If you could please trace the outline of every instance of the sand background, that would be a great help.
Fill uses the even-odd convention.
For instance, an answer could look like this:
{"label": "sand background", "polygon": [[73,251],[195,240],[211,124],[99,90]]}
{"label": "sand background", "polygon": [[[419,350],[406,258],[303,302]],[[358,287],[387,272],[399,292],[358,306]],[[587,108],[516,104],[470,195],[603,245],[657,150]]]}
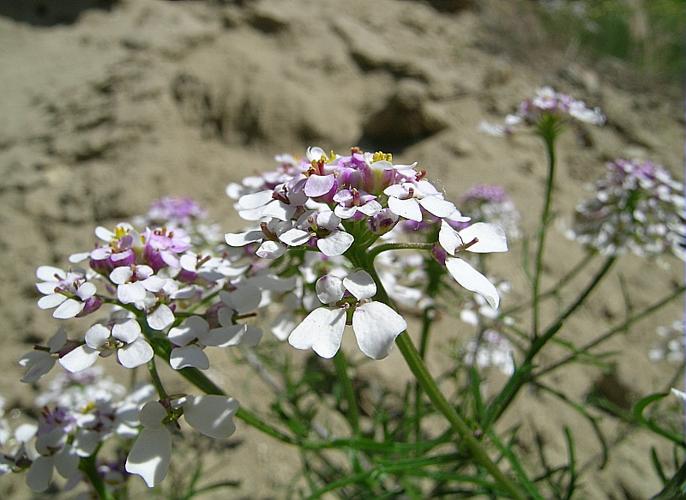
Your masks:
{"label": "sand background", "polygon": [[[509,141],[478,133],[480,120],[498,120],[538,86],[547,83],[602,107],[608,117],[607,127],[570,131],[561,139],[555,210],[562,225],[589,182],[601,174],[603,162],[618,156],[651,158],[664,164],[680,179],[684,122],[678,89],[663,85],[646,86],[643,78],[615,62],[584,63],[578,52],[551,39],[538,24],[528,2],[485,1],[477,8],[464,1],[425,2],[408,0],[176,2],[150,0],[37,2],[0,2],[0,118],[0,315],[4,339],[0,357],[0,392],[12,402],[29,402],[32,394],[19,381],[18,357],[36,341],[52,335],[55,321],[35,306],[34,271],[39,264],[65,265],[68,254],[91,247],[93,226],[110,225],[145,211],[150,201],[165,194],[193,196],[229,231],[240,224],[223,192],[226,183],[272,167],[272,155],[284,151],[300,155],[309,144],[343,151],[353,145],[393,151],[400,162],[418,161],[453,200],[475,183],[499,183],[507,188],[522,214],[525,231],[532,233],[540,209],[545,173],[541,147],[533,137],[518,136]],[[629,256],[560,335],[579,342],[592,338],[625,313],[617,276],[624,275],[636,309],[655,301],[681,279],[681,264],[668,258],[666,268]],[[667,464],[672,450],[661,440],[633,430],[616,447],[609,465],[586,476],[582,498],[646,498],[660,487],[647,455],[652,445]],[[608,395],[624,402],[665,387],[675,367],[647,360],[656,326],[679,318],[680,306],[677,302],[606,346],[621,350],[615,375],[603,386]],[[231,497],[280,498],[298,463],[296,453],[239,425],[243,445],[224,458],[227,467],[218,476],[243,479],[243,486]],[[565,459],[562,426],[569,425],[577,436],[580,461],[596,455],[599,450],[586,422],[551,398],[524,391],[502,424],[523,423],[526,436],[542,435],[552,464]],[[211,374],[246,406],[264,409],[266,388],[247,370],[224,363]],[[583,255],[579,247],[553,231],[544,281],[552,284]],[[581,401],[602,375],[599,369],[582,367],[567,369],[548,380]],[[514,286],[503,307],[526,295],[519,246],[511,254],[492,258],[493,267]],[[447,318],[436,332],[432,366],[445,366],[447,345],[465,334],[463,325]],[[399,385],[409,376],[400,355],[396,353],[367,369]],[[5,498],[28,498],[28,490],[3,477]],[[611,436],[625,428],[609,416],[602,423]],[[554,360],[555,349],[544,352],[543,360]],[[585,282],[581,275],[571,290]]]}

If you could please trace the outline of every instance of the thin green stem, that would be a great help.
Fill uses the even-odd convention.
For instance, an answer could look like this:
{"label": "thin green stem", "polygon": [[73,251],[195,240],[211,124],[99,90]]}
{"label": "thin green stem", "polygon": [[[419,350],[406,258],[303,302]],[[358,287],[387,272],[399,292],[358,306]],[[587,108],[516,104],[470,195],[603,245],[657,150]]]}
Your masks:
{"label": "thin green stem", "polygon": [[479,441],[473,436],[472,431],[447,400],[440,390],[410,339],[408,332],[403,332],[396,339],[396,344],[406,361],[410,369],[437,410],[445,416],[454,431],[459,435],[473,457],[501,486],[512,498],[519,499],[525,498],[516,484],[502,472],[490,458]]}
{"label": "thin green stem", "polygon": [[534,358],[562,327],[565,321],[580,307],[609,271],[615,262],[617,257],[608,257],[602,267],[593,277],[589,283],[576,298],[546,330],[540,337],[535,338],[524,360],[495,399],[490,406],[483,424],[484,428],[489,428],[504,412],[517,395],[519,391],[531,378]]}
{"label": "thin green stem", "polygon": [[348,364],[345,355],[340,349],[334,358],[334,364],[338,378],[342,385],[348,408],[348,413],[347,417],[352,429],[354,436],[360,436],[359,411],[357,401],[353,385],[348,373]]}
{"label": "thin green stem", "polygon": [[79,469],[85,474],[98,496],[102,500],[110,500],[112,497],[107,489],[102,477],[100,475],[97,470],[96,463],[96,453],[86,458],[82,458],[79,463]]}
{"label": "thin green stem", "polygon": [[[433,321],[434,310],[432,306],[425,308],[422,315],[422,324],[420,340],[419,356],[423,361],[425,359],[428,348],[431,328]],[[422,389],[421,385],[417,383],[415,386],[414,400],[415,410],[414,430],[415,440],[417,443],[421,441],[421,435],[422,405]]]}
{"label": "thin green stem", "polygon": [[532,324],[533,338],[537,338],[539,331],[539,322],[540,312],[539,301],[540,283],[542,271],[547,231],[550,220],[550,212],[554,187],[555,167],[556,163],[555,152],[555,133],[545,134],[542,133],[546,150],[547,162],[548,167],[547,174],[545,196],[538,234],[538,241],[535,259],[535,264],[532,288]]}
{"label": "thin green stem", "polygon": [[[513,499],[522,499],[526,498],[519,488],[510,478],[506,476],[490,458],[480,442],[475,438],[470,428],[444,396],[411,340],[408,333],[404,331],[397,337],[395,341],[408,366],[423,389],[437,410],[444,415],[454,432],[458,434],[476,462],[480,464]],[[377,299],[392,307],[392,302],[386,292],[368,254],[364,257],[365,253],[361,252],[354,256],[356,265],[361,265],[372,277],[377,285]]]}
{"label": "thin green stem", "polygon": [[167,399],[168,395],[159,376],[156,365],[156,362],[154,356],[147,364],[148,370],[150,374],[152,382],[162,400]]}
{"label": "thin green stem", "polygon": [[539,377],[557,369],[575,360],[581,354],[605,342],[618,333],[623,331],[630,326],[660,309],[679,296],[686,290],[686,286],[682,285],[669,295],[656,302],[637,314],[631,316],[618,326],[612,328],[600,336],[578,348],[576,352],[571,353],[558,361],[534,373],[532,377]]}
{"label": "thin green stem", "polygon": [[[597,254],[593,252],[587,252],[584,257],[553,286],[539,295],[539,301],[559,293],[561,289],[565,286],[591,263]],[[528,301],[511,307],[500,312],[500,316],[507,316],[533,304],[530,298]]]}

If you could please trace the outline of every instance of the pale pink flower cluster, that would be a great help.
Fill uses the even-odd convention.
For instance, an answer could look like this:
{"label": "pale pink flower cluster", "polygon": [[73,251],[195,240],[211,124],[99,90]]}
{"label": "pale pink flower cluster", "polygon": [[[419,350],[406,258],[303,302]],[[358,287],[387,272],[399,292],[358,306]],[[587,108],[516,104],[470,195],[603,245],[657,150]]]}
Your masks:
{"label": "pale pink flower cluster", "polygon": [[576,241],[605,255],[618,255],[629,253],[641,256],[656,257],[669,252],[686,261],[686,203],[683,193],[683,184],[675,180],[665,168],[649,161],[618,159],[607,164],[606,174],[596,182],[594,196],[577,205],[573,226],[567,235]]}
{"label": "pale pink flower cluster", "polygon": [[502,124],[495,124],[483,121],[479,127],[482,132],[495,136],[504,136],[516,132],[519,127],[536,126],[543,117],[552,117],[561,122],[566,121],[574,121],[599,126],[605,124],[606,118],[599,108],[591,108],[583,101],[556,91],[552,88],[546,86],[538,89],[533,97],[525,100],[520,103],[515,113],[508,114]]}
{"label": "pale pink flower cluster", "polygon": [[[361,350],[369,357],[377,359],[387,355],[395,337],[405,329],[405,321],[392,310],[373,300],[377,292],[375,280],[360,269],[360,254],[366,253],[382,235],[389,234],[400,222],[435,227],[435,254],[453,278],[464,287],[482,295],[496,308],[499,301],[498,293],[489,281],[461,257],[462,252],[486,253],[507,251],[505,234],[499,226],[486,223],[468,224],[469,220],[444,195],[415,164],[395,164],[390,154],[365,152],[354,147],[348,155],[326,154],[321,148],[311,147],[300,162],[287,154],[277,157],[278,169],[259,176],[248,177],[239,184],[229,184],[227,194],[236,201],[235,207],[242,218],[255,224],[242,232],[226,234],[226,243],[263,259],[280,262],[292,255],[300,256],[297,262],[303,278],[312,273],[309,283],[317,280],[317,297],[326,307],[317,307],[305,293],[300,294],[300,301],[310,301],[310,315],[298,326],[292,321],[281,321],[282,327],[277,335],[283,338],[290,329],[289,343],[300,349],[311,349],[325,357],[332,357],[337,351],[345,324],[352,324]],[[307,271],[306,257],[312,254],[319,255],[308,259],[312,264],[344,258],[337,273],[327,275]],[[357,293],[362,282],[366,284],[364,295]],[[391,286],[388,294],[398,296]]]}

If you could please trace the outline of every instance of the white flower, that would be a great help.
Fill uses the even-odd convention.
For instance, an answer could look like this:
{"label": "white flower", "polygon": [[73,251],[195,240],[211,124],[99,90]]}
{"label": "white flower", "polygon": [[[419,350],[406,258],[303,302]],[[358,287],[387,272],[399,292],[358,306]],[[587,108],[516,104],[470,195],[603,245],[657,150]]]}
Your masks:
{"label": "white flower", "polygon": [[[128,473],[140,475],[149,487],[153,487],[161,482],[167,474],[172,450],[172,436],[165,423],[168,416],[166,409],[157,401],[150,401],[144,405],[140,412],[139,419],[143,427],[127,458],[125,466]],[[184,417],[187,423],[198,431],[207,436],[216,439],[228,438],[236,430],[232,419],[238,408],[238,402],[232,398],[218,395],[205,395],[203,396],[188,396],[182,405]]]}
{"label": "white flower", "polygon": [[407,325],[404,319],[386,304],[368,300],[376,294],[376,285],[369,274],[360,270],[342,279],[332,275],[323,276],[316,283],[317,294],[321,302],[334,307],[320,307],[311,312],[291,333],[288,339],[290,344],[297,349],[312,349],[323,358],[331,358],[338,352],[345,327],[348,308],[354,307],[352,318],[352,326],[359,346],[363,353],[373,359],[381,359],[387,356],[396,337],[406,329]]}
{"label": "white flower", "polygon": [[156,293],[164,288],[166,281],[155,275],[153,269],[146,265],[137,265],[135,266],[124,266],[115,268],[109,275],[111,281],[117,285],[117,298],[124,304],[139,304],[144,301],[148,292]]}
{"label": "white flower", "polygon": [[499,304],[499,296],[496,288],[489,280],[464,260],[455,256],[458,251],[465,250],[476,253],[504,252],[508,251],[505,233],[499,226],[485,223],[476,223],[456,232],[450,225],[442,221],[439,237],[439,243],[449,255],[445,260],[445,264],[452,277],[462,286],[467,289],[483,296],[493,308],[497,308]]}
{"label": "white flower", "polygon": [[55,364],[59,351],[61,351],[67,342],[67,336],[65,331],[61,326],[48,342],[48,350],[36,350],[30,351],[23,355],[19,361],[19,365],[26,369],[21,381],[27,383],[33,383],[49,372]]}
{"label": "white flower", "polygon": [[293,226],[292,222],[286,222],[275,220],[262,224],[259,229],[254,229],[241,233],[226,233],[225,240],[227,244],[233,247],[242,247],[254,243],[262,243],[255,253],[259,257],[267,259],[275,259],[284,254],[288,246],[299,246],[306,243],[311,236],[308,232]]}
{"label": "white flower", "polygon": [[458,211],[453,203],[443,199],[443,195],[427,180],[421,180],[414,182],[405,182],[401,184],[394,184],[386,188],[384,192],[388,197],[388,208],[397,215],[406,219],[421,222],[423,218],[422,208],[434,216],[441,218],[448,217],[454,214]]}
{"label": "white flower", "polygon": [[93,283],[86,281],[86,276],[84,272],[64,271],[58,268],[50,266],[40,266],[36,272],[37,278],[43,281],[36,285],[39,291],[44,295],[38,302],[39,309],[50,309],[54,308],[53,317],[59,319],[67,319],[75,317],[84,309],[86,301],[95,295],[97,289]]}
{"label": "white flower", "polygon": [[116,323],[110,327],[97,323],[88,330],[85,335],[85,344],[77,347],[58,360],[66,370],[73,373],[81,371],[91,366],[99,356],[106,356],[115,351],[120,364],[127,368],[134,368],[150,361],[154,355],[153,349],[143,336],[139,323],[133,319],[129,319]]}

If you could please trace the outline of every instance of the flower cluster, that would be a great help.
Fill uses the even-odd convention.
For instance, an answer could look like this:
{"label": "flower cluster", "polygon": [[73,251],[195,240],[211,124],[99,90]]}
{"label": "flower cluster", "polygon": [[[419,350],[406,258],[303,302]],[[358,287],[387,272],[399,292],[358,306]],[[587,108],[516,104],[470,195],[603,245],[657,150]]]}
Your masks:
{"label": "flower cluster", "polygon": [[658,256],[670,252],[682,259],[686,258],[683,247],[686,230],[686,209],[682,184],[674,180],[664,167],[648,161],[618,159],[608,164],[606,175],[595,183],[595,196],[583,202],[577,206],[573,228],[568,232],[569,237],[605,255],[632,253],[641,256]]}
{"label": "flower cluster", "polygon": [[[138,437],[125,462],[108,469],[112,474],[126,472],[139,475],[152,487],[165,476],[171,451],[171,432],[177,428],[180,416],[193,428],[210,437],[223,438],[233,433],[233,416],[239,404],[228,396],[168,395],[158,386],[159,400],[153,400],[149,392],[132,407],[130,398],[141,396],[138,392],[127,395],[114,386],[103,387],[103,381],[91,382],[93,366],[99,359],[114,358],[119,366],[130,369],[146,365],[154,372],[154,355],[162,356],[176,371],[186,368],[208,369],[210,364],[206,349],[229,348],[239,345],[254,346],[260,341],[263,331],[246,321],[271,302],[270,298],[293,290],[296,280],[274,276],[267,267],[257,265],[259,259],[240,250],[208,244],[208,238],[197,238],[204,212],[189,200],[165,199],[154,204],[151,213],[137,220],[147,223],[143,228],[123,221],[111,230],[100,226],[94,231],[98,242],[93,250],[72,254],[67,270],[49,266],[39,266],[37,289],[43,295],[38,302],[40,309],[54,309],[52,316],[60,321],[74,318],[91,321],[73,337],[62,327],[43,345],[37,345],[19,360],[25,371],[22,381],[35,383],[58,363],[75,380],[83,380],[81,393],[75,395],[64,387],[55,388],[53,400],[44,395],[40,403],[49,407],[43,414],[36,433],[37,455],[31,462],[27,479],[34,490],[46,489],[54,469],[69,480],[78,468],[79,459],[90,455],[104,439],[113,433],[121,436],[119,410],[125,403],[128,438]],[[139,429],[138,410],[147,401],[151,402],[142,409]],[[114,396],[121,396],[123,401],[114,405]],[[76,415],[81,408],[89,417]]]}
{"label": "flower cluster", "polygon": [[[499,226],[485,223],[466,224],[469,220],[428,180],[426,171],[417,169],[415,164],[394,164],[390,154],[364,152],[354,147],[348,155],[327,154],[320,148],[314,147],[307,150],[306,158],[299,161],[288,155],[277,156],[278,167],[275,171],[244,179],[241,184],[229,184],[226,193],[236,201],[235,207],[242,218],[256,224],[239,233],[227,233],[227,245],[243,249],[246,254],[273,261],[288,256],[304,277],[309,273],[301,268],[309,261],[304,254],[316,253],[319,257],[309,258],[310,265],[325,267],[327,261],[345,257],[342,274],[323,277],[324,273],[314,272],[309,282],[317,280],[317,295],[322,302],[335,308],[315,308],[305,322],[290,332],[290,344],[302,349],[311,348],[327,358],[336,354],[345,323],[352,324],[362,351],[373,359],[386,356],[394,338],[404,329],[404,320],[389,313],[390,308],[380,308],[381,302],[368,301],[377,293],[375,281],[360,269],[366,266],[367,251],[381,236],[389,234],[400,222],[433,228],[436,257],[459,284],[485,297],[496,308],[499,301],[497,292],[489,281],[461,257],[463,251],[483,253],[508,251],[505,234]],[[320,330],[325,325],[326,334],[316,338],[304,334],[304,328],[316,325]],[[384,334],[368,336],[372,345],[366,340],[365,327],[375,332],[380,328]],[[365,293],[359,292],[360,283],[366,283]]]}
{"label": "flower cluster", "polygon": [[102,374],[101,370],[93,368],[76,374],[62,373],[53,379],[48,389],[37,397],[36,405],[42,408],[36,424],[28,423],[18,426],[11,439],[4,439],[3,448],[11,441],[10,448],[3,456],[2,472],[27,470],[26,483],[35,492],[45,491],[49,487],[55,471],[66,480],[66,490],[73,487],[83,478],[79,466],[80,459],[91,456],[106,441],[111,438],[131,439],[138,434],[138,412],[142,405],[153,398],[154,388],[150,385],[139,386],[133,390],[128,390]]}
{"label": "flower cluster", "polygon": [[514,133],[519,125],[534,126],[540,123],[542,117],[551,117],[559,121],[575,121],[595,125],[603,125],[607,120],[599,108],[589,108],[585,102],[574,98],[568,95],[557,92],[550,87],[542,87],[537,90],[533,98],[526,99],[520,103],[515,113],[507,115],[502,125],[485,122],[480,123],[480,131],[495,136],[504,136]]}

